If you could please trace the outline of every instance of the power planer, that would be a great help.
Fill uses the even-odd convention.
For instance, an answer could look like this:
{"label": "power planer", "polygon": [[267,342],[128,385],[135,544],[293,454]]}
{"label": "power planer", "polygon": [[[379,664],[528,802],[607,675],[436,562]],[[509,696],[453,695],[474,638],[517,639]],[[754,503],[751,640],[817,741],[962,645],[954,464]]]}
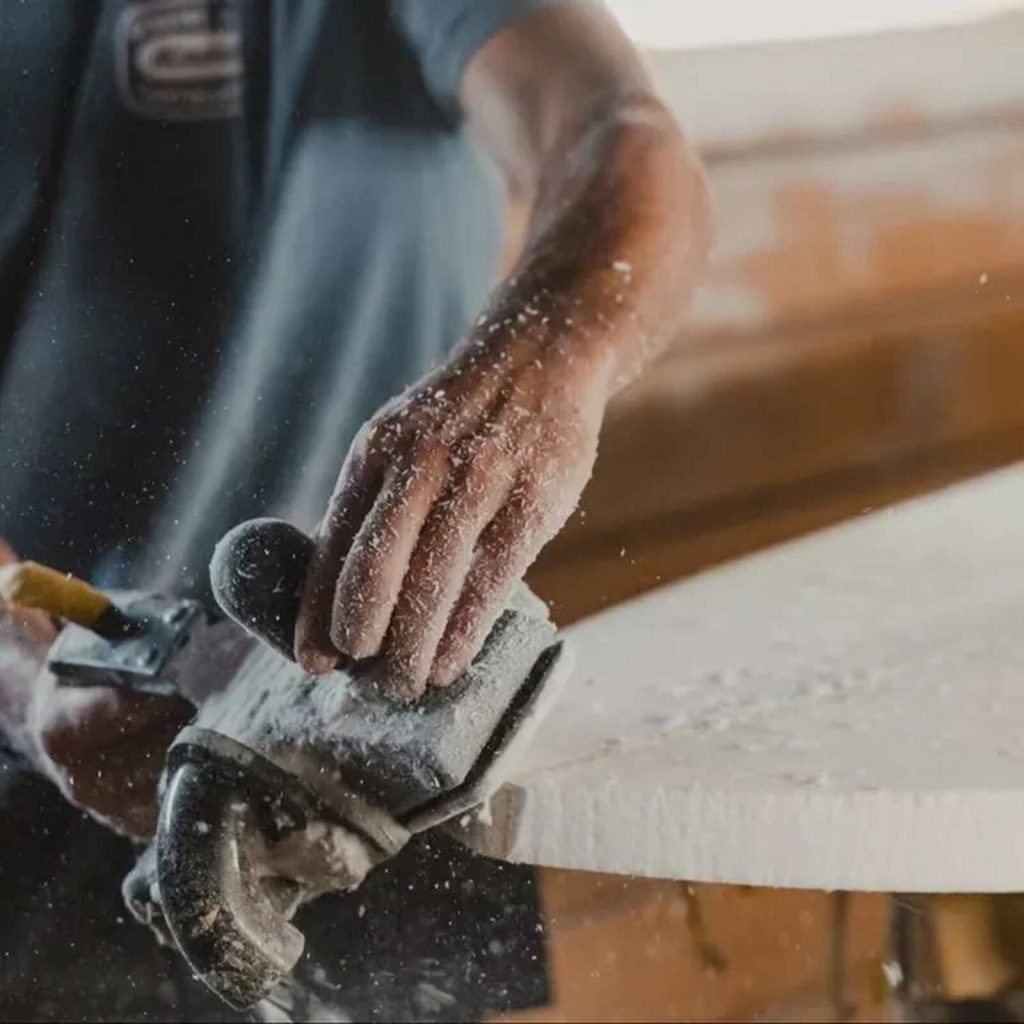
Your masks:
{"label": "power planer", "polygon": [[[292,636],[313,540],[285,522],[263,519],[241,524],[220,542],[209,567],[216,611],[192,600],[123,592],[100,594],[74,580],[62,587],[39,566],[0,578],[0,591],[10,602],[45,607],[67,621],[51,651],[48,664],[65,685],[118,686],[158,693],[180,692],[197,704],[197,717],[173,740],[160,783],[160,811],[155,838],[124,882],[125,901],[136,918],[176,945],[199,977],[223,1000],[238,1010],[251,1008],[289,974],[301,955],[305,940],[290,920],[300,905],[324,893],[353,891],[373,868],[398,853],[414,834],[463,819],[493,794],[557,696],[571,660],[542,603],[523,586],[497,621],[471,667],[448,688],[429,692],[414,703],[397,704],[384,695],[394,690],[372,659],[314,678],[292,660]],[[69,587],[78,588],[73,601],[61,596]]]}

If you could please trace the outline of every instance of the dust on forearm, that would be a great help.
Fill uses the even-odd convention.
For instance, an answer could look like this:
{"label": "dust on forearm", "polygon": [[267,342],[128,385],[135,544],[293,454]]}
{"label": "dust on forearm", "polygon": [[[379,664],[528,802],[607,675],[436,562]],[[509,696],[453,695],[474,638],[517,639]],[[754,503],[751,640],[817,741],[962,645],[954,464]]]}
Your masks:
{"label": "dust on forearm", "polygon": [[549,157],[534,196],[526,243],[516,267],[496,292],[493,302],[476,326],[475,336],[514,329],[574,346],[579,353],[613,360],[613,390],[625,385],[678,334],[687,310],[689,297],[704,262],[711,235],[710,201],[700,162],[666,110],[648,95],[616,101],[592,124],[571,135]]}

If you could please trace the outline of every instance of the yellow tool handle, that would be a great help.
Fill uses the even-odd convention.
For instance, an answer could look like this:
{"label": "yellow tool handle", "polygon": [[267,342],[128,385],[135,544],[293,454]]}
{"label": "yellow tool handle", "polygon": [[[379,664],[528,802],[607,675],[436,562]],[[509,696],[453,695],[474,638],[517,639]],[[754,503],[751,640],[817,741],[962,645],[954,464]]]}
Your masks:
{"label": "yellow tool handle", "polygon": [[105,615],[109,616],[113,607],[106,595],[82,580],[31,561],[0,566],[0,597],[9,605],[20,608],[41,610],[52,616],[93,630]]}

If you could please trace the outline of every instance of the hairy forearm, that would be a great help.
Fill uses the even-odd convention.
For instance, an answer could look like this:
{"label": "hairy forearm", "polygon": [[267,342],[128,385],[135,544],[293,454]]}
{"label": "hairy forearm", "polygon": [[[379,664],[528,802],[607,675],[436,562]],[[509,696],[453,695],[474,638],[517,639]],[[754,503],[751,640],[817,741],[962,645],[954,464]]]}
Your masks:
{"label": "hairy forearm", "polygon": [[610,14],[598,5],[568,4],[544,8],[492,37],[468,66],[461,93],[470,123],[517,193],[528,197],[531,213],[519,263],[500,288],[477,332],[545,337],[561,347],[607,361],[613,388],[630,381],[647,361],[679,333],[694,282],[703,265],[711,234],[710,203],[701,164],[669,112],[656,96],[641,58]]}
{"label": "hairy forearm", "polygon": [[628,383],[646,363],[679,333],[694,283],[703,265],[711,234],[710,202],[701,165],[667,111],[649,95],[623,97],[602,105],[596,116],[565,135],[546,155],[533,189],[531,216],[524,249],[516,267],[498,291],[478,330],[486,333],[511,324],[575,347],[585,356],[608,360],[612,388]]}

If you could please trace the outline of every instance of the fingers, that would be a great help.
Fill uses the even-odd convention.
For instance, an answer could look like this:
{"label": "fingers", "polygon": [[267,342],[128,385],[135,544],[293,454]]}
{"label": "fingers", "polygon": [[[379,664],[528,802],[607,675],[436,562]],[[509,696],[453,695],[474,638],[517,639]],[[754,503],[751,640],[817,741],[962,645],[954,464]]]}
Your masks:
{"label": "fingers", "polygon": [[481,454],[470,462],[466,472],[452,482],[445,497],[434,506],[424,523],[397,598],[382,650],[381,678],[389,682],[390,696],[407,701],[419,696],[427,685],[429,671],[450,615],[472,566],[476,544],[482,529],[506,500],[510,484],[496,470],[496,456]]}
{"label": "fingers", "polygon": [[338,573],[366,516],[378,494],[381,474],[360,458],[352,458],[343,470],[338,485],[317,533],[316,547],[309,568],[296,622],[295,649],[297,662],[310,674],[322,674],[333,668],[337,661],[338,653],[331,638],[331,624]]}
{"label": "fingers", "polygon": [[464,669],[481,645],[515,583],[572,510],[594,461],[597,424],[558,421],[533,414],[528,407],[500,400],[481,425],[454,419],[420,418],[394,414],[378,423],[365,438],[362,451],[371,453],[379,469],[372,472],[366,456],[353,460],[322,523],[301,603],[296,632],[296,657],[306,670],[317,675],[333,668],[340,656],[357,661],[374,658],[378,678],[391,684],[391,695],[404,700],[418,696],[427,685],[447,685]]}
{"label": "fingers", "polygon": [[429,684],[442,687],[450,684],[466,669],[506,604],[513,589],[556,528],[531,489],[520,486],[480,535],[473,563],[437,648],[434,663],[429,675]]}
{"label": "fingers", "polygon": [[450,454],[441,442],[424,446],[387,475],[384,487],[353,542],[338,580],[335,594],[330,636],[336,649],[354,659],[369,657],[379,652],[413,552],[428,514],[443,491],[450,465]]}

